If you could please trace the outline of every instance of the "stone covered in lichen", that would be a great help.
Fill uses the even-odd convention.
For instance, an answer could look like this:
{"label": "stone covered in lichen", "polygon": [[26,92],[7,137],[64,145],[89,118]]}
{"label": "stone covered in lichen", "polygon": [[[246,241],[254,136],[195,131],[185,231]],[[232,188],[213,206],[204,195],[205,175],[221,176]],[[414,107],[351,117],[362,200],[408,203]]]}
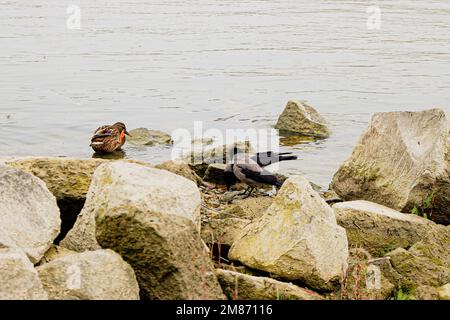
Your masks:
{"label": "stone covered in lichen", "polygon": [[329,290],[337,286],[347,266],[348,246],[345,230],[337,224],[333,211],[312,187],[306,179],[300,176],[293,176],[284,183],[273,203],[261,218],[256,220],[244,229],[239,239],[235,241],[229,253],[229,258],[240,262],[252,268],[265,271],[284,279],[300,281],[314,288]]}
{"label": "stone covered in lichen", "polygon": [[314,108],[303,102],[297,101],[289,101],[279,118],[275,126],[275,128],[280,130],[281,132],[297,134],[319,138],[324,138],[329,137],[330,133],[325,120]]}
{"label": "stone covered in lichen", "polygon": [[370,252],[373,256],[384,256],[384,254],[399,247],[408,248],[425,237],[426,233],[438,226],[431,221],[415,215],[402,213],[378,204],[362,200],[354,201],[344,202],[333,205],[335,211],[338,224],[346,229],[350,246],[361,246]]}
{"label": "stone covered in lichen", "polygon": [[[3,160],[4,164],[30,173],[44,181],[47,187],[58,200],[73,201],[84,201],[90,185],[92,176],[97,167],[104,163],[110,162],[112,160],[100,159],[80,159],[60,157],[28,157],[24,158],[13,158]],[[142,164],[140,165],[150,166],[150,164],[134,160],[125,160],[123,161]]]}
{"label": "stone covered in lichen", "polygon": [[223,290],[231,300],[321,300],[324,298],[313,291],[297,286],[293,284],[279,281],[266,277],[254,276],[232,271],[220,269],[216,269],[216,273]]}
{"label": "stone covered in lichen", "polygon": [[362,199],[375,202],[403,212],[414,212],[424,215],[436,222],[444,224],[450,223],[450,159],[449,125],[450,120],[446,113],[440,109],[431,109],[426,111],[416,112],[399,112],[377,113],[373,116],[368,128],[359,140],[350,158],[344,162],[333,178],[332,187],[344,200],[355,200]]}

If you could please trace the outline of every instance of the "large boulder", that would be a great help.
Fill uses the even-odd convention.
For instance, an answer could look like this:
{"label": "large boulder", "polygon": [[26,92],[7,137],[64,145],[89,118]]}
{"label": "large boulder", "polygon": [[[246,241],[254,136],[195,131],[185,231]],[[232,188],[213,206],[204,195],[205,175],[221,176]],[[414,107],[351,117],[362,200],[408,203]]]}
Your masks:
{"label": "large boulder", "polygon": [[450,282],[450,268],[435,263],[432,259],[425,257],[416,255],[402,248],[398,248],[386,255],[390,260],[393,269],[386,273],[387,277],[390,278],[392,283],[399,283],[402,287],[406,287],[412,290],[419,285],[423,285],[435,287],[441,286],[449,282]]}
{"label": "large boulder", "polygon": [[9,166],[26,171],[43,180],[48,188],[58,201],[84,201],[91,181],[91,178],[96,168],[103,163],[108,162],[108,160],[98,159],[81,159],[58,157],[28,157],[26,158],[18,158],[5,161],[4,163]]}
{"label": "large boulder", "polygon": [[345,229],[337,225],[334,212],[311,186],[307,180],[300,176],[293,176],[284,183],[273,203],[262,217],[254,221],[244,229],[239,239],[237,239],[231,248],[229,254],[230,259],[239,261],[252,268],[268,272],[282,279],[302,282],[313,288],[331,290],[337,286],[347,267],[348,245]]}
{"label": "large boulder", "polygon": [[346,229],[349,242],[353,246],[361,246],[366,249],[372,254],[376,256],[382,256],[398,247],[408,248],[423,238],[429,230],[437,225],[433,222],[412,214],[405,214],[375,203],[360,200],[338,203],[332,206],[335,211],[338,224]]}
{"label": "large boulder", "polygon": [[[92,176],[97,167],[104,163],[110,162],[112,160],[100,159],[84,159],[60,157],[26,157],[24,158],[14,158],[6,159],[2,161],[5,165],[26,171],[43,180],[48,188],[59,202],[75,202],[80,201],[84,203],[91,181]],[[140,164],[146,166],[152,166],[147,163],[130,159],[121,161]]]}
{"label": "large boulder", "polygon": [[144,128],[138,128],[130,131],[130,135],[127,139],[127,142],[137,145],[153,146],[158,145],[172,145],[172,139],[171,135],[159,130],[151,130]]}
{"label": "large boulder", "polygon": [[196,184],[200,184],[202,179],[192,170],[188,164],[184,163],[185,162],[169,160],[157,165],[155,165],[155,168],[165,170],[181,176],[196,183]]}
{"label": "large boulder", "polygon": [[430,229],[421,240],[413,245],[409,250],[412,253],[417,256],[427,258],[434,262],[433,263],[450,269],[450,226],[444,227],[439,225],[434,228]]}
{"label": "large boulder", "polygon": [[235,300],[322,300],[323,298],[318,294],[310,290],[299,287],[290,283],[281,282],[270,278],[253,276],[232,271],[220,269],[217,269],[216,272],[218,279],[224,291],[230,299]]}
{"label": "large boulder", "polygon": [[297,101],[289,101],[279,118],[275,126],[275,128],[281,131],[282,133],[285,132],[320,138],[324,138],[329,137],[330,133],[325,120],[314,108],[303,102]]}
{"label": "large boulder", "polygon": [[60,213],[55,198],[48,190],[43,181],[24,171],[0,165],[0,247],[20,248],[25,252],[33,263],[37,263],[50,247],[60,231]]}
{"label": "large boulder", "polygon": [[42,265],[37,268],[41,280],[51,300],[139,300],[139,287],[133,270],[118,254],[111,250],[98,250],[79,253],[67,254]]}
{"label": "large boulder", "polygon": [[85,205],[78,222],[61,244],[73,250],[81,251],[99,247],[112,249],[120,254],[135,270],[143,299],[195,299],[210,298],[214,299],[224,297],[214,273],[212,263],[199,234],[201,196],[195,183],[170,172],[122,162],[115,162],[100,166],[94,174]]}
{"label": "large boulder", "polygon": [[96,216],[117,210],[125,212],[133,212],[138,209],[145,213],[162,213],[182,217],[192,221],[195,226],[200,230],[200,212],[201,196],[195,183],[165,170],[150,168],[121,161],[105,163],[95,171],[85,205],[80,213],[74,226],[60,244],[67,249],[79,252],[87,250],[96,250],[100,248],[95,235],[96,229],[95,220]]}
{"label": "large boulder", "polygon": [[331,187],[345,200],[354,200],[363,199],[382,204],[399,211],[406,212],[413,211],[422,215],[427,214],[429,218],[438,223],[450,224],[450,154],[449,127],[450,119],[442,109],[431,109],[426,111],[416,112],[399,112],[377,113],[373,116],[368,128],[362,136],[349,159],[344,162],[333,178]]}
{"label": "large boulder", "polygon": [[18,249],[12,249],[0,248],[0,300],[44,300],[48,299],[47,291],[45,291],[36,271],[33,265],[24,253]]}
{"label": "large boulder", "polygon": [[[99,159],[83,159],[60,157],[26,157],[24,158],[15,158],[3,159],[3,162],[8,166],[23,170],[30,173],[44,181],[47,187],[56,198],[61,214],[62,223],[60,236],[54,241],[58,243],[67,233],[73,226],[83,206],[86,199],[86,195],[90,185],[92,176],[97,167],[113,160]],[[129,159],[124,161],[148,166],[152,165],[137,160]]]}

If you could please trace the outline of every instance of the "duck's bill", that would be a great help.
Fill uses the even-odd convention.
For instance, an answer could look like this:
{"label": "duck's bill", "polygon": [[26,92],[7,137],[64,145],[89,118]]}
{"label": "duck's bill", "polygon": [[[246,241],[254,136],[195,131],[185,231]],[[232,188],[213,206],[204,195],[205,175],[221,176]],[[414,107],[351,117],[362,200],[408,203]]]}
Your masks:
{"label": "duck's bill", "polygon": [[124,132],[127,136],[131,136],[129,132],[126,130]]}

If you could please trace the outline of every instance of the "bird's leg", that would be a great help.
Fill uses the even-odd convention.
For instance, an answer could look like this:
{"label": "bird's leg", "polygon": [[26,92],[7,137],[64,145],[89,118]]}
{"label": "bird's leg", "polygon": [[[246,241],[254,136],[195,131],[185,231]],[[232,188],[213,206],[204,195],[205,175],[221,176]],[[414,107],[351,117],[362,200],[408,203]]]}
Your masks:
{"label": "bird's leg", "polygon": [[254,190],[256,188],[252,187],[248,187],[250,188],[250,191],[246,197],[243,198],[245,199],[251,196],[251,194]]}
{"label": "bird's leg", "polygon": [[247,191],[248,191],[252,188],[251,187],[247,187],[246,191],[245,189],[244,192],[243,192],[238,195],[246,195]]}

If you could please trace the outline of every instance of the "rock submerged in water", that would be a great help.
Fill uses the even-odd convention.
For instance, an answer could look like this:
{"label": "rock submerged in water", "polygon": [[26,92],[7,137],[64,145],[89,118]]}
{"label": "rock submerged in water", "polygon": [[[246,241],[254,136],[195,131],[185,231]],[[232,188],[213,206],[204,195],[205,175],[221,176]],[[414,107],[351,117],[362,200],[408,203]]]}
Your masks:
{"label": "rock submerged in water", "polygon": [[375,256],[383,256],[388,252],[399,247],[408,248],[423,238],[429,230],[436,226],[436,224],[419,216],[402,213],[378,204],[362,200],[357,201],[353,201],[338,203],[333,206],[338,224],[346,229],[350,246],[361,246]]}
{"label": "rock submerged in water", "polygon": [[350,158],[343,163],[333,178],[331,186],[344,200],[355,200],[362,199],[382,204],[399,211],[406,212],[415,211],[420,214],[427,213],[428,218],[438,223],[450,224],[450,154],[449,129],[450,119],[442,109],[431,109],[419,112],[397,112],[377,113],[373,116],[368,128],[359,140]]}
{"label": "rock submerged in water", "polygon": [[146,128],[138,128],[130,131],[130,136],[126,138],[128,142],[132,144],[146,146],[169,145],[173,143],[171,135],[159,130],[150,130]]}
{"label": "rock submerged in water", "polygon": [[24,171],[0,165],[0,247],[19,248],[24,251],[33,263],[37,263],[42,258],[44,254],[50,247],[60,231],[61,222],[59,209],[55,198],[46,187],[43,181]]}
{"label": "rock submerged in water", "polygon": [[24,252],[18,249],[14,249],[0,248],[0,300],[47,300],[48,296],[38,276],[38,274],[33,265],[27,257]]}
{"label": "rock submerged in water", "polygon": [[284,183],[273,203],[262,217],[253,222],[243,230],[239,239],[235,241],[229,252],[229,258],[240,262],[252,268],[268,272],[280,278],[292,281],[299,281],[313,288],[324,290],[332,290],[337,287],[347,267],[348,247],[345,229],[337,225],[335,216],[333,211],[312,187],[306,179],[300,176],[293,176]]}
{"label": "rock submerged in water", "polygon": [[300,135],[310,136],[318,138],[327,138],[330,134],[330,133],[325,120],[314,108],[303,102],[297,101],[289,101],[274,127],[282,132]]}
{"label": "rock submerged in water", "polygon": [[76,253],[66,254],[38,267],[37,271],[45,289],[48,293],[50,300],[139,300],[139,287],[133,270],[118,254],[111,250],[98,250],[96,251],[88,251],[81,253]]}

